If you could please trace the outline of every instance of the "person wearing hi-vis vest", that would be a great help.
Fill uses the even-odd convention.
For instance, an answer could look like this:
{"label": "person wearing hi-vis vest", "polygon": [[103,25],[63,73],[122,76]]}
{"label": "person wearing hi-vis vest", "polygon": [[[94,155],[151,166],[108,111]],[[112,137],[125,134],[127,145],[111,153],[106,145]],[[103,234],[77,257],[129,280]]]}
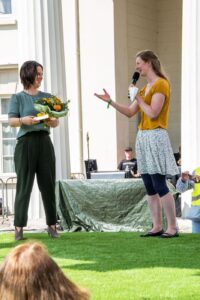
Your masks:
{"label": "person wearing hi-vis vest", "polygon": [[192,194],[192,200],[191,207],[188,211],[186,215],[186,218],[192,220],[192,232],[195,233],[200,233],[200,167],[196,168],[192,174],[191,176],[188,171],[183,172],[177,182],[176,187],[177,190],[182,193],[188,190],[193,189]]}

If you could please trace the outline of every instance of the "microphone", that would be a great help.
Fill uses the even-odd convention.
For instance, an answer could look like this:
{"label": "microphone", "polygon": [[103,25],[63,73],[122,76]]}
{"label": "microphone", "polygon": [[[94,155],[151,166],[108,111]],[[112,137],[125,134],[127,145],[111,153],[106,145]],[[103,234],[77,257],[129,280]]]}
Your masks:
{"label": "microphone", "polygon": [[128,90],[128,98],[131,99],[132,102],[134,100],[136,95],[138,91],[138,89],[135,85],[138,80],[140,76],[140,73],[136,71],[136,72],[133,73],[132,80],[132,84],[135,86],[130,86]]}
{"label": "microphone", "polygon": [[132,80],[132,84],[134,84],[135,85],[139,79],[140,75],[140,73],[136,71],[136,72],[133,73]]}

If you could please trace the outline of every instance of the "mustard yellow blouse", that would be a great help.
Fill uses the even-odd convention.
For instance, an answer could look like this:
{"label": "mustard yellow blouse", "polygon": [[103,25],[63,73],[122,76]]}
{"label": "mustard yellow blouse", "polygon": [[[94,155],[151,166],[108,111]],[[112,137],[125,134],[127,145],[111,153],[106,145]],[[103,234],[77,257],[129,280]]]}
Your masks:
{"label": "mustard yellow blouse", "polygon": [[145,96],[145,92],[146,86],[145,86],[140,90],[140,94],[143,99],[146,103],[150,105],[153,95],[157,93],[163,94],[165,96],[165,100],[161,111],[157,118],[152,120],[143,112],[140,107],[139,111],[141,115],[141,120],[139,125],[138,128],[142,130],[147,130],[151,129],[162,128],[166,129],[168,125],[169,110],[170,94],[170,87],[169,82],[165,79],[161,78],[157,80],[156,80],[146,95]]}

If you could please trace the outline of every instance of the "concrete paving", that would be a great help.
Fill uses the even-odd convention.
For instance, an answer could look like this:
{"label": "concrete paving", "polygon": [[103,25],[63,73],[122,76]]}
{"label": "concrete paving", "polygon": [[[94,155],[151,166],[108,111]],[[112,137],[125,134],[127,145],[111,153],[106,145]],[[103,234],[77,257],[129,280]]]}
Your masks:
{"label": "concrete paving", "polygon": [[[44,219],[40,219],[34,220],[29,219],[27,227],[24,227],[24,231],[40,232],[45,232],[47,227],[47,226]],[[13,218],[13,216],[9,216],[8,218],[4,218],[4,221],[0,215],[0,232],[7,232],[14,231]],[[192,231],[191,226],[192,228],[191,222],[190,220],[186,220],[181,218],[177,218],[177,223],[179,230],[179,232],[187,233],[191,233]]]}

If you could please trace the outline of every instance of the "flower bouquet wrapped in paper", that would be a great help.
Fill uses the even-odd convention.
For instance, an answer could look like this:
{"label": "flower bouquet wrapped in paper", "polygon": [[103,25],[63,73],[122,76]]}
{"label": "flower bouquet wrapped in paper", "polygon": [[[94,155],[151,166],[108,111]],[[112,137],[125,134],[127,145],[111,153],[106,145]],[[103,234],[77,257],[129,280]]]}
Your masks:
{"label": "flower bouquet wrapped in paper", "polygon": [[62,102],[59,98],[53,95],[51,97],[47,98],[41,98],[35,101],[34,106],[37,111],[39,111],[36,118],[34,119],[40,120],[50,118],[59,118],[67,115],[69,110],[69,108],[68,106],[70,101],[68,99],[66,102]]}

